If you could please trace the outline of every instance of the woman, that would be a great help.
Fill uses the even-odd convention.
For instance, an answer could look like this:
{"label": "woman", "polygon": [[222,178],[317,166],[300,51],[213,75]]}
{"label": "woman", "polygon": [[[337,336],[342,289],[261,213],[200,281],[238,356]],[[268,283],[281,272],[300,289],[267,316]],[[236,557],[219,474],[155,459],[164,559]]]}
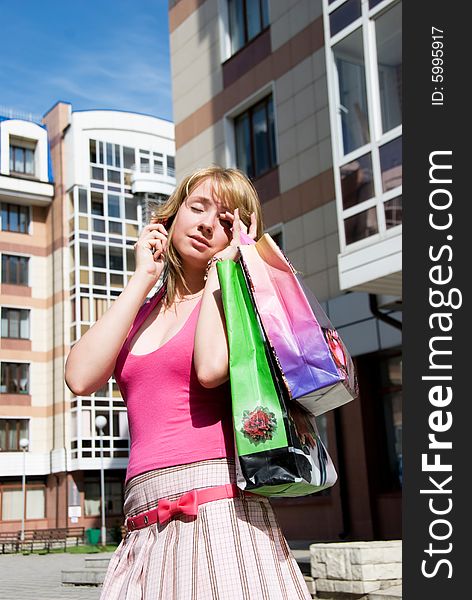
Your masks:
{"label": "woman", "polygon": [[[187,175],[144,230],[135,246],[136,272],[112,306],[77,343],[69,355],[66,367],[66,381],[73,392],[89,395],[114,375],[127,405],[131,444],[124,496],[127,533],[110,560],[100,600],[162,600],[311,599],[306,583],[281,531],[268,498],[241,491],[236,485],[235,460],[228,364],[228,346],[216,265],[219,259],[237,259],[241,230],[256,240],[263,234],[260,202],[253,186],[241,171],[213,166]],[[149,301],[142,303],[163,274],[165,283]]]}

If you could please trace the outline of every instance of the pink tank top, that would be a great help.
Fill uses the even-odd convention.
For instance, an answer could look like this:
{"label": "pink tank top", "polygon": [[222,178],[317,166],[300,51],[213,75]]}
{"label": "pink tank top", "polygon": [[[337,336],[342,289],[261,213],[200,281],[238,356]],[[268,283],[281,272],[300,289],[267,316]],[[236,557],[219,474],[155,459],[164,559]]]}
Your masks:
{"label": "pink tank top", "polygon": [[230,456],[234,457],[234,438],[232,420],[230,385],[229,380],[216,388],[206,389],[199,383],[193,364],[194,337],[201,303],[200,299],[183,326],[173,337],[156,350],[143,355],[135,355],[129,352],[130,343],[139,328],[159,301],[161,294],[157,292],[151,299],[145,302],[138,312],[132,327],[117,357],[114,374],[127,408],[130,439],[130,454],[125,484],[134,476],[150,470],[209,459]]}

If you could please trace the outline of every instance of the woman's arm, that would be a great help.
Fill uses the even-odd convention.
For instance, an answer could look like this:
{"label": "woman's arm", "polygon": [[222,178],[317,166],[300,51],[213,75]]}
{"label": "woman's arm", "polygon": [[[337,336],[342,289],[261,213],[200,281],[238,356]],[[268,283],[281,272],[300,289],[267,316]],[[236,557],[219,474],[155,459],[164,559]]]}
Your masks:
{"label": "woman's arm", "polygon": [[207,388],[212,388],[222,384],[229,378],[229,354],[225,319],[220,286],[216,266],[214,262],[209,271],[203,294],[195,335],[194,348],[194,364],[198,379],[201,385]]}
{"label": "woman's arm", "polygon": [[113,373],[118,355],[134,320],[148,293],[157,282],[164,267],[164,255],[167,245],[167,232],[162,223],[150,223],[144,227],[134,247],[135,251],[136,270],[123,291],[108,309],[80,339],[73,347],[67,358],[65,369],[65,381],[70,390],[77,395],[89,395],[104,385]]}
{"label": "woman's arm", "polygon": [[[229,379],[229,352],[225,318],[221,292],[215,261],[210,268],[204,291],[195,334],[194,349],[194,364],[198,379],[202,386],[209,388],[217,387]],[[221,258],[236,260],[239,256],[240,232],[248,233],[255,240],[257,225],[255,213],[251,213],[251,223],[248,232],[246,225],[239,219],[239,209],[235,208],[234,214],[226,212],[224,217],[228,217],[233,221],[232,238],[230,245],[213,256]]]}
{"label": "woman's arm", "polygon": [[126,287],[109,308],[80,339],[73,347],[67,358],[65,368],[65,381],[70,390],[76,395],[88,395],[94,392],[105,384],[113,374],[117,357],[135,318],[147,295],[156,282],[155,277],[141,271],[133,274]]}

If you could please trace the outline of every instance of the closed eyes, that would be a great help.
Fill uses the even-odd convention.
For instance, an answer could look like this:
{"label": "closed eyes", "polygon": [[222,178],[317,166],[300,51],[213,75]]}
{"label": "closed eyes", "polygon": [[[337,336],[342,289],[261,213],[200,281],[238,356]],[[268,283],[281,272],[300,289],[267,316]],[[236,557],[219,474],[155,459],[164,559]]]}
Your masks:
{"label": "closed eyes", "polygon": [[[230,220],[226,219],[220,219],[220,221],[223,225],[227,227],[231,227],[232,226],[232,222]],[[192,210],[199,213],[203,213],[204,211],[203,209],[199,209],[199,208],[192,206],[191,209]]]}

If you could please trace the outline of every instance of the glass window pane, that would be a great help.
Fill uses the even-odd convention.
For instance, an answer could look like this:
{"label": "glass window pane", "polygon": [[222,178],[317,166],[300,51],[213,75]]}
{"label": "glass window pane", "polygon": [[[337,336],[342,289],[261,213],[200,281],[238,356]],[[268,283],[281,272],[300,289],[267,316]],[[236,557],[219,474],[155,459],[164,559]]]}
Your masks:
{"label": "glass window pane", "polygon": [[344,220],[346,240],[346,244],[350,244],[370,236],[378,232],[378,226],[377,221],[376,208],[372,207],[366,211],[357,214]]}
{"label": "glass window pane", "polygon": [[238,168],[251,177],[253,174],[253,170],[251,162],[250,130],[249,125],[249,119],[247,114],[245,114],[241,117],[237,118],[235,122],[236,136],[236,160]]}
{"label": "glass window pane", "polygon": [[9,336],[8,329],[8,309],[4,308],[2,308],[1,317],[1,334],[2,338],[5,338]]}
{"label": "glass window pane", "polygon": [[262,16],[262,27],[264,28],[268,26],[269,25],[268,4],[268,0],[261,0]]}
{"label": "glass window pane", "polygon": [[94,192],[94,190],[91,194],[91,214],[94,215],[104,216],[103,193],[99,192]]}
{"label": "glass window pane", "polygon": [[108,169],[107,172],[107,178],[109,182],[116,183],[121,183],[121,172],[119,171],[112,170]]}
{"label": "glass window pane", "polygon": [[175,157],[173,156],[167,156],[167,174],[170,178],[175,176]]}
{"label": "glass window pane", "polygon": [[108,215],[109,217],[113,217],[120,218],[120,197],[116,195],[114,195],[108,194]]}
{"label": "glass window pane", "polygon": [[85,516],[96,516],[100,515],[100,484],[93,482],[87,482],[86,480],[84,487],[85,496],[84,500]]}
{"label": "glass window pane", "polygon": [[342,124],[343,154],[347,154],[370,141],[366,89],[362,34],[361,27],[334,46],[334,54],[339,82],[340,110]]}
{"label": "glass window pane", "polygon": [[95,167],[91,167],[91,179],[93,179],[103,181],[104,177],[104,170],[101,168]]}
{"label": "glass window pane", "polygon": [[17,232],[19,228],[19,218],[18,207],[14,205],[10,208],[9,230],[15,232]]}
{"label": "glass window pane", "polygon": [[22,363],[21,362],[19,370],[20,384],[20,393],[25,393],[25,394],[29,393],[29,368],[28,364]]}
{"label": "glass window pane", "polygon": [[134,272],[136,268],[135,263],[135,258],[134,251],[127,249],[126,251],[127,271]]}
{"label": "glass window pane", "polygon": [[25,152],[25,173],[32,175],[34,175],[34,151],[30,149],[26,149]]}
{"label": "glass window pane", "polygon": [[330,28],[331,36],[333,36],[361,16],[361,4],[360,0],[348,0],[330,14]]}
{"label": "glass window pane", "polygon": [[122,224],[118,222],[114,221],[109,221],[109,233],[111,234],[115,234],[122,235]]}
{"label": "glass window pane", "polygon": [[28,285],[28,271],[29,259],[25,257],[21,257],[21,258],[19,262],[19,278],[18,283],[22,285]]}
{"label": "glass window pane", "polygon": [[26,490],[26,519],[40,519],[45,518],[45,489],[33,489],[31,490]]}
{"label": "glass window pane", "polygon": [[369,0],[369,8],[371,9],[384,0]]}
{"label": "glass window pane", "polygon": [[94,285],[98,285],[105,286],[106,284],[106,273],[102,272],[98,272],[97,271],[93,272],[93,283]]}
{"label": "glass window pane", "polygon": [[20,207],[19,218],[19,231],[22,233],[27,233],[28,227],[29,210],[27,206],[22,206]]}
{"label": "glass window pane", "polygon": [[259,0],[254,0],[250,2],[246,2],[246,10],[247,24],[248,40],[250,40],[258,34],[261,30],[261,18],[260,11]]}
{"label": "glass window pane", "polygon": [[[11,419],[9,423],[8,434],[8,448],[11,450],[17,450],[19,446],[18,441],[19,443],[17,428],[17,421]],[[19,383],[17,378],[19,371],[16,364],[10,364],[10,373],[11,381],[10,388],[14,393],[18,393],[19,387]]]}
{"label": "glass window pane", "polygon": [[402,3],[397,3],[389,10],[381,15],[376,21],[377,60],[378,64],[379,90],[380,95],[383,131],[385,132],[401,124],[402,120]]}
{"label": "glass window pane", "polygon": [[116,144],[115,145],[115,165],[116,167],[120,167],[121,166],[120,151],[120,145]]}
{"label": "glass window pane", "polygon": [[145,173],[149,173],[150,171],[150,163],[149,158],[140,157],[140,168],[141,172]]}
{"label": "glass window pane", "polygon": [[82,188],[79,188],[78,192],[79,200],[79,212],[86,213],[87,213],[88,209],[87,204],[87,190]]}
{"label": "glass window pane", "polygon": [[[5,451],[6,449],[6,439],[7,441],[6,433],[7,421],[4,419],[0,419],[0,451]],[[4,391],[3,388],[3,383],[2,386],[1,390]]]}
{"label": "glass window pane", "polygon": [[22,310],[21,312],[20,325],[20,337],[24,339],[29,339],[30,337],[29,329],[30,317],[30,311],[28,310]]}
{"label": "glass window pane", "polygon": [[399,137],[386,144],[379,148],[380,161],[382,176],[382,186],[384,192],[396,188],[402,184],[402,137]]}
{"label": "glass window pane", "polygon": [[90,162],[95,163],[97,162],[96,157],[96,141],[91,139],[90,138],[89,142]]}
{"label": "glass window pane", "polygon": [[384,202],[385,220],[387,229],[398,225],[402,223],[402,196],[399,196]]}
{"label": "glass window pane", "polygon": [[374,191],[371,154],[369,153],[347,164],[340,167],[343,208],[347,209],[373,197]]}
{"label": "glass window pane", "polygon": [[231,50],[233,54],[241,48],[244,44],[244,40],[245,36],[244,31],[244,23],[243,0],[229,0],[228,4],[229,12],[230,35],[231,41]]}
{"label": "glass window pane", "polygon": [[24,173],[25,171],[25,164],[24,151],[22,148],[16,147],[14,149],[14,169],[16,172],[20,172]]}
{"label": "glass window pane", "polygon": [[92,228],[94,232],[101,233],[105,233],[105,221],[100,219],[92,219]]}
{"label": "glass window pane", "polygon": [[22,508],[23,504],[23,497],[22,490],[21,489],[17,490],[4,490],[2,493],[2,520],[21,520],[23,512]]}
{"label": "glass window pane", "polygon": [[90,301],[88,297],[82,296],[80,298],[80,311],[81,309],[80,319],[85,322],[90,321],[91,317],[90,312]]}
{"label": "glass window pane", "polygon": [[266,107],[264,103],[254,110],[252,116],[253,136],[254,134],[255,172],[256,176],[268,170],[269,166],[269,151],[268,126],[266,116]]}
{"label": "glass window pane", "polygon": [[9,309],[9,327],[10,337],[17,338],[19,337],[19,311],[13,309]]}
{"label": "glass window pane", "polygon": [[93,246],[93,266],[96,267],[105,268],[106,266],[106,254],[105,247],[101,246]]}
{"label": "glass window pane", "polygon": [[271,166],[274,166],[277,162],[275,150],[275,127],[273,105],[273,100],[272,95],[268,101],[268,108],[269,130],[270,156]]}
{"label": "glass window pane", "polygon": [[121,271],[123,270],[123,253],[121,248],[109,247],[109,258],[110,264],[109,269]]}
{"label": "glass window pane", "polygon": [[80,246],[80,266],[88,266],[89,262],[88,257],[88,245],[86,244],[81,243]]}
{"label": "glass window pane", "polygon": [[113,164],[113,145],[110,143],[106,143],[106,161],[107,165],[111,166],[115,166]]}
{"label": "glass window pane", "polygon": [[125,169],[130,169],[134,166],[135,162],[135,149],[130,147],[123,147],[123,155],[124,165],[123,165]]}
{"label": "glass window pane", "polygon": [[125,218],[127,219],[136,221],[137,219],[137,203],[136,199],[132,198],[125,198]]}

